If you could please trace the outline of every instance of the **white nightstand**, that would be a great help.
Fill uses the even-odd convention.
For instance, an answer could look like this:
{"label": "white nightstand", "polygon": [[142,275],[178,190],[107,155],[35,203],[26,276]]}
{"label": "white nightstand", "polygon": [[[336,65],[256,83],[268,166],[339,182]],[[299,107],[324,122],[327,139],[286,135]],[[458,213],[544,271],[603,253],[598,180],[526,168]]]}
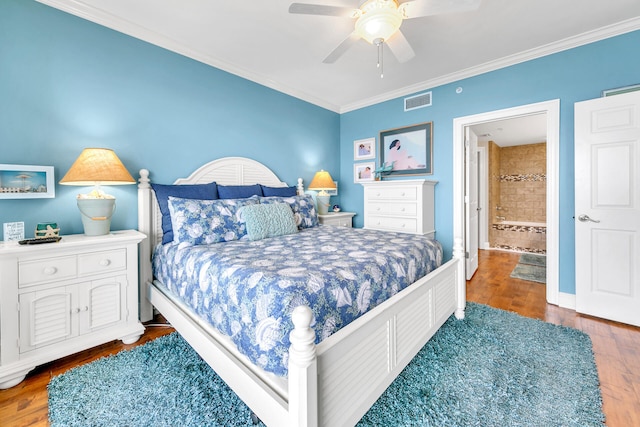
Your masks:
{"label": "white nightstand", "polygon": [[115,231],[103,236],[67,235],[60,242],[31,245],[20,245],[16,242],[0,242],[0,333],[2,337],[0,352],[0,388],[12,387],[22,381],[27,373],[39,365],[116,339],[122,340],[125,344],[136,342],[145,330],[138,318],[138,243],[147,237],[135,230]]}
{"label": "white nightstand", "polygon": [[323,215],[319,214],[318,217],[320,224],[327,225],[337,226],[352,227],[352,219],[356,214],[352,212],[339,212],[335,213],[328,213]]}

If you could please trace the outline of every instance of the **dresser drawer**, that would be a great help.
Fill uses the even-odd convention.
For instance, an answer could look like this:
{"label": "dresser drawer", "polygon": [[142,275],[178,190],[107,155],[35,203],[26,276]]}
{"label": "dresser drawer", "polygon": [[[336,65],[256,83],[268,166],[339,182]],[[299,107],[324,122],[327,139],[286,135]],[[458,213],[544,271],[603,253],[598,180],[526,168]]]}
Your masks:
{"label": "dresser drawer", "polygon": [[413,216],[417,215],[417,203],[394,203],[372,202],[367,204],[367,209],[370,214],[375,215],[379,214],[382,215],[400,215]]}
{"label": "dresser drawer", "polygon": [[114,250],[86,253],[78,255],[78,272],[80,276],[124,269],[126,268],[126,249],[118,249]]}
{"label": "dresser drawer", "polygon": [[19,261],[19,286],[27,286],[38,283],[54,281],[76,277],[77,273],[77,258],[74,256],[68,256],[66,257],[58,257],[39,260],[23,261]]}
{"label": "dresser drawer", "polygon": [[365,228],[369,228],[382,230],[412,233],[417,233],[417,220],[414,218],[392,217],[387,217],[371,215],[365,225]]}
{"label": "dresser drawer", "polygon": [[415,186],[406,186],[400,185],[398,186],[389,186],[373,188],[366,188],[366,192],[365,199],[370,201],[381,200],[415,201],[418,200],[418,188]]}

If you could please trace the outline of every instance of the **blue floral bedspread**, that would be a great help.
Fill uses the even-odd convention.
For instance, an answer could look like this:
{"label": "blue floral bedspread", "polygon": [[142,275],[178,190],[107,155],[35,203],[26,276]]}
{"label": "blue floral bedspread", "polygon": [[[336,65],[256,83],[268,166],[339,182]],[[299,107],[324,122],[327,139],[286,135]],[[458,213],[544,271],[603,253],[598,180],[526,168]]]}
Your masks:
{"label": "blue floral bedspread", "polygon": [[318,226],[295,234],[254,241],[240,240],[203,246],[168,243],[156,249],[153,260],[154,276],[203,318],[232,339],[240,351],[254,363],[267,371],[283,376],[287,375],[289,334],[293,327],[290,316],[295,307],[303,304],[311,307],[315,317],[313,325],[319,342],[442,264],[442,249],[440,243],[422,236],[342,227]]}

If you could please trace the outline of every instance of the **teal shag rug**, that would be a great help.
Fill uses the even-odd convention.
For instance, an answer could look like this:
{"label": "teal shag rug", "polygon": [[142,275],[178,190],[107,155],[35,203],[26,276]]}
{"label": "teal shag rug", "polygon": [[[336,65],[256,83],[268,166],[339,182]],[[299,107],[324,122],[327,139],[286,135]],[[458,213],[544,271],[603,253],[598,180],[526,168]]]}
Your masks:
{"label": "teal shag rug", "polygon": [[509,277],[546,284],[546,256],[527,253],[520,255],[518,263],[510,275]]}
{"label": "teal shag rug", "polygon": [[[604,421],[599,384],[590,338],[578,330],[546,323],[475,303],[468,303],[466,320],[449,319],[359,422],[357,426],[525,426],[602,427]],[[52,426],[252,426],[251,411],[200,358],[176,332],[135,348],[73,369],[52,379],[49,385],[49,418]]]}

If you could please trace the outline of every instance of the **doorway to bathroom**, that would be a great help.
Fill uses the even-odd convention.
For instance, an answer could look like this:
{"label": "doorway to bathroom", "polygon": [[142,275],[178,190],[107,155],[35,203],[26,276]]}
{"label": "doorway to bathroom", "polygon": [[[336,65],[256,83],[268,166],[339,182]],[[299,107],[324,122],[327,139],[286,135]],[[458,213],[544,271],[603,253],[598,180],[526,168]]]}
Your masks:
{"label": "doorway to bathroom", "polygon": [[[524,212],[531,201],[516,201],[505,208],[506,200],[515,199],[517,193],[535,193],[532,186],[543,187],[544,196],[540,194],[530,195],[545,206],[532,215],[544,216],[544,239],[537,235],[537,242],[523,242],[515,240],[494,240],[496,245],[504,245],[503,249],[517,250],[527,248],[529,252],[546,253],[546,296],[549,303],[558,304],[559,287],[558,282],[558,217],[559,100],[543,102],[454,119],[454,237],[461,240],[466,258],[473,259],[474,237],[478,248],[492,247],[491,233],[519,230],[531,230],[535,234],[542,234],[541,222],[538,217],[523,218]],[[544,128],[539,141],[519,146],[543,144],[535,147],[515,148],[519,145],[504,147],[514,152],[506,154],[506,158],[522,160],[521,164],[527,165],[527,154],[519,150],[531,150],[544,158],[544,179],[539,172],[526,169],[503,169],[506,173],[497,170],[495,180],[510,184],[497,187],[501,193],[505,189],[505,197],[491,196],[489,182],[491,176],[489,157],[504,148],[491,147],[488,141],[498,139],[498,132],[506,133],[513,120],[540,122]],[[478,193],[477,208],[470,209],[468,189],[477,186]],[[469,154],[466,148],[469,144],[468,134],[475,134],[481,145]],[[475,209],[479,221],[468,221],[473,216],[469,211]],[[467,278],[472,272],[473,265],[466,265]],[[471,173],[470,166],[475,164],[477,173]],[[509,220],[518,224],[508,224]]]}
{"label": "doorway to bathroom", "polygon": [[495,249],[544,255],[546,251],[546,141],[547,135],[546,112],[476,124],[468,129],[477,136],[478,177],[477,181],[480,206],[485,207],[484,212],[479,221],[479,248],[484,249]]}

